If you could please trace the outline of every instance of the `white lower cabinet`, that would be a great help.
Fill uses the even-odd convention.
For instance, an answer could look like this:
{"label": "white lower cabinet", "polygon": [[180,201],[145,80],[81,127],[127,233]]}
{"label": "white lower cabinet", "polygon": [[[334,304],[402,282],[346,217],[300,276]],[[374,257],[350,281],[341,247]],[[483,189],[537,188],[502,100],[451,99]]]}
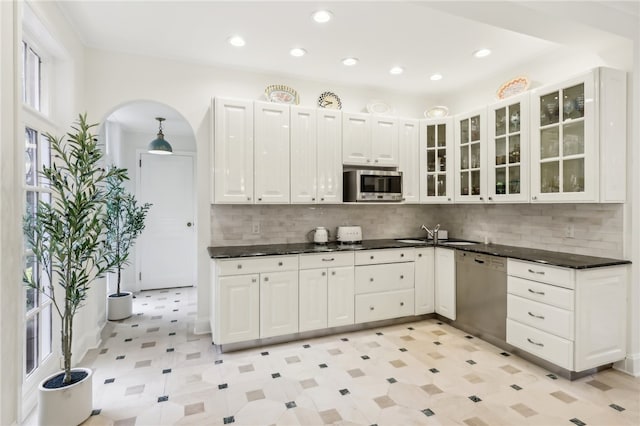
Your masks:
{"label": "white lower cabinet", "polygon": [[359,323],[413,315],[415,314],[414,286],[414,248],[402,249],[370,250],[356,253],[355,282],[355,322]]}
{"label": "white lower cabinet", "polygon": [[214,336],[214,341],[219,344],[253,340],[259,338],[259,286],[257,274],[220,277],[218,281],[218,300],[214,323],[212,329]]}
{"label": "white lower cabinet", "polygon": [[577,270],[508,259],[508,278],[507,343],[517,347],[568,370],[579,372],[624,359],[626,352],[626,285],[628,269],[626,265]]}
{"label": "white lower cabinet", "polygon": [[452,320],[456,320],[456,285],[455,262],[455,250],[444,248],[435,248],[435,312],[443,316]]}
{"label": "white lower cabinet", "polygon": [[419,248],[415,249],[415,276],[414,280],[415,300],[415,314],[418,315],[435,312],[434,294],[435,290],[435,255],[433,246],[426,248]]}
{"label": "white lower cabinet", "polygon": [[298,332],[298,275],[297,271],[285,271],[281,272],[264,273],[260,275],[260,337],[264,338],[293,333]]}
{"label": "white lower cabinet", "polygon": [[299,332],[352,324],[354,323],[354,255],[352,251],[342,253],[310,254],[300,254],[299,289]]}

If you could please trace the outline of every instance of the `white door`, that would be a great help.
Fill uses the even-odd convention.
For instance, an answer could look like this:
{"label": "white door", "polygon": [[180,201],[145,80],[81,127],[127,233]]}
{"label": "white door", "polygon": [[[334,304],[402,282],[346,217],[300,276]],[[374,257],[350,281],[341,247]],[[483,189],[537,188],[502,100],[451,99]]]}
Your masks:
{"label": "white door", "polygon": [[429,247],[425,248],[416,249],[415,268],[415,315],[434,313],[434,303],[435,291],[434,287],[435,277],[434,269],[435,261],[434,248]]}
{"label": "white door", "polygon": [[265,273],[260,275],[260,338],[270,337],[298,332],[298,271],[284,271],[282,272]]}
{"label": "white door", "polygon": [[404,119],[399,121],[398,156],[399,170],[403,172],[403,195],[405,203],[420,203],[420,161],[419,138],[419,120]]}
{"label": "white door", "polygon": [[440,248],[435,248],[435,312],[452,320],[456,320],[456,294],[455,271],[455,250]]}
{"label": "white door", "polygon": [[342,157],[342,131],[341,112],[334,110],[327,110],[319,109],[317,113],[317,171],[318,181],[317,192],[317,199],[318,203],[341,203],[343,194],[342,185],[343,178]]}
{"label": "white door", "polygon": [[246,275],[219,277],[219,308],[216,313],[218,320],[219,331],[215,344],[222,344],[257,339],[259,335],[259,291],[258,274]]}
{"label": "white door", "polygon": [[371,165],[371,123],[369,114],[353,113],[343,113],[343,164],[354,165]]}
{"label": "white door", "polygon": [[290,167],[291,203],[315,203],[317,192],[317,158],[316,109],[304,107],[292,106],[290,109]]}
{"label": "white door", "polygon": [[263,102],[254,102],[254,186],[255,194],[254,198],[256,203],[289,203],[290,199],[289,175],[290,171],[289,161],[290,157],[290,141],[289,132],[290,114],[288,105]]}
{"label": "white door", "polygon": [[354,266],[329,268],[328,273],[328,327],[335,327],[345,325],[354,324],[355,315],[354,308],[355,299],[354,298]]}
{"label": "white door", "polygon": [[140,290],[196,285],[196,228],[194,223],[195,213],[194,155],[176,154],[168,156],[141,153],[139,159],[138,188],[138,199],[140,203],[148,202],[153,204],[149,211],[146,222],[146,227],[136,243],[137,267],[137,275]]}

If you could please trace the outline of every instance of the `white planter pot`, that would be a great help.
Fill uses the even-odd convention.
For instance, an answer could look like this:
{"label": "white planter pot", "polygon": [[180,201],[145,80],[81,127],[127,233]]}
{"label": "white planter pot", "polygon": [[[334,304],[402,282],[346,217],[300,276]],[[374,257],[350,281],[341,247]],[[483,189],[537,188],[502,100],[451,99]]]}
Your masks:
{"label": "white planter pot", "polygon": [[81,381],[68,386],[52,389],[48,389],[44,387],[45,383],[57,375],[61,374],[61,372],[56,373],[44,379],[39,386],[38,411],[38,424],[50,426],[63,426],[78,425],[87,419],[91,414],[93,409],[92,392],[92,370],[85,368],[75,368],[71,371],[83,371],[89,374]]}
{"label": "white planter pot", "polygon": [[132,315],[132,306],[133,294],[130,292],[121,292],[127,295],[123,296],[117,296],[114,294],[109,295],[108,298],[107,314],[108,320],[119,320],[127,318]]}

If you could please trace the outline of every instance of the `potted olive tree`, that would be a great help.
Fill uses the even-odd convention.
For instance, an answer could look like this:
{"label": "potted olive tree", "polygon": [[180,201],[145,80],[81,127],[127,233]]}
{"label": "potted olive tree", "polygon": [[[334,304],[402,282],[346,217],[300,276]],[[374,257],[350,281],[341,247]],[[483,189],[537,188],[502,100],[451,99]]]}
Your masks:
{"label": "potted olive tree", "polygon": [[134,244],[136,239],[145,228],[145,219],[151,204],[138,205],[134,195],[126,191],[122,180],[118,174],[112,173],[106,179],[106,213],[104,217],[108,263],[112,265],[116,276],[116,292],[108,295],[107,316],[109,320],[120,320],[132,316],[132,293],[128,291],[121,291],[121,282],[122,268],[129,264],[129,258],[130,250]]}
{"label": "potted olive tree", "polygon": [[34,211],[26,214],[23,227],[26,241],[43,273],[25,270],[23,279],[26,284],[50,299],[60,321],[60,334],[63,370],[44,379],[39,385],[38,424],[55,425],[77,425],[89,417],[92,411],[92,370],[84,368],[72,368],[72,357],[74,321],[77,312],[83,305],[94,281],[105,274],[112,266],[109,261],[104,229],[106,182],[111,179],[120,180],[125,178],[126,170],[114,168],[107,170],[101,168],[102,152],[90,130],[97,125],[87,124],[86,114],[79,117],[65,137],[46,136],[51,144],[52,166],[43,168],[41,173],[51,189],[51,203],[40,201]]}

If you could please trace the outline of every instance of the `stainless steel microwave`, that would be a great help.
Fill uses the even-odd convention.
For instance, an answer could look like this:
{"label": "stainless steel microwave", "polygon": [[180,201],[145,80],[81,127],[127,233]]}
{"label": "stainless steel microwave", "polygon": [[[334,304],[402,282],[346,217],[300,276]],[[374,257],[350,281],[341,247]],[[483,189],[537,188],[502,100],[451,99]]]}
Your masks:
{"label": "stainless steel microwave", "polygon": [[343,172],[343,202],[357,202],[376,201],[383,202],[387,201],[392,202],[396,202],[403,201],[403,197],[402,172],[396,171],[364,170],[353,170]]}

